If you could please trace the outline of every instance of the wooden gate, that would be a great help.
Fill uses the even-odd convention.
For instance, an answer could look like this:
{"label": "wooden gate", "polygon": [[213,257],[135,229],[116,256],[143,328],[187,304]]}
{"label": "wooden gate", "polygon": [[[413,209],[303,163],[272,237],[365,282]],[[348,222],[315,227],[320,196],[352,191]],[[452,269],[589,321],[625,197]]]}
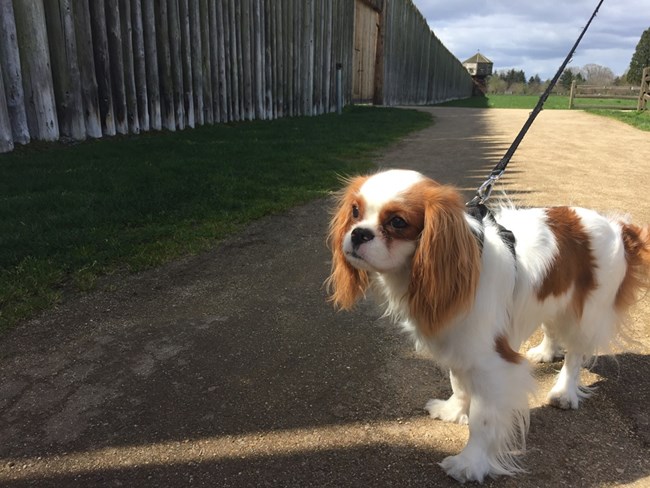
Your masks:
{"label": "wooden gate", "polygon": [[353,90],[352,97],[353,103],[372,103],[374,96],[376,57],[380,15],[375,7],[371,6],[374,2],[370,2],[363,0],[356,0],[354,31],[353,72]]}

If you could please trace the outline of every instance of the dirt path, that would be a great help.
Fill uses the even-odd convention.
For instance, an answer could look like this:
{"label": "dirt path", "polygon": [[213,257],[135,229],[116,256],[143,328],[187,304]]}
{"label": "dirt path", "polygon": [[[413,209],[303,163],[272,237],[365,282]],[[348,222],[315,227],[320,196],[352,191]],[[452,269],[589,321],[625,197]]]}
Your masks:
{"label": "dirt path", "polygon": [[[263,219],[208,253],[130,278],[107,278],[97,292],[69,302],[0,338],[0,485],[10,487],[179,486],[455,486],[435,463],[463,447],[468,429],[427,419],[422,408],[429,398],[449,395],[446,376],[427,359],[416,356],[407,340],[381,319],[373,305],[365,302],[355,313],[334,313],[325,302],[322,284],[328,272],[328,253],[324,246],[328,201],[317,201],[279,216]],[[560,363],[534,368],[540,384],[540,398],[533,401],[526,464],[530,474],[485,482],[488,487],[588,486],[650,486],[650,298],[646,298],[633,315],[633,335],[641,344],[636,351],[618,356],[618,362],[604,359],[590,372],[585,372],[585,381],[598,389],[579,411],[564,412],[544,405],[543,398]],[[630,213],[637,221],[650,222],[650,199],[645,195],[650,177],[650,136],[617,122],[577,112],[543,111],[521,146],[502,186],[518,204],[552,205],[569,203]],[[381,156],[380,166],[417,168],[439,180],[473,191],[503,153],[527,116],[526,110],[433,109],[437,124],[406,139]]]}

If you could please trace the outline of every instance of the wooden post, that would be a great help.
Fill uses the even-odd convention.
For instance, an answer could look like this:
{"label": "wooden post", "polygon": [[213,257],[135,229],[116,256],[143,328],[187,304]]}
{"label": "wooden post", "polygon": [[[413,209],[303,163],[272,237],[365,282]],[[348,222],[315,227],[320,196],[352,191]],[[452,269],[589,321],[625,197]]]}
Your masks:
{"label": "wooden post", "polygon": [[217,5],[213,0],[208,3],[208,28],[208,36],[210,47],[210,80],[212,96],[212,104],[213,122],[217,123],[222,121],[220,98],[220,80],[219,73],[220,63],[220,57],[218,37],[217,16]]}
{"label": "wooden post", "polygon": [[239,65],[238,60],[240,59],[239,46],[237,35],[238,30],[237,19],[237,12],[238,4],[237,0],[228,0],[229,10],[229,48],[230,55],[229,60],[230,76],[231,94],[230,98],[231,108],[231,112],[233,115],[233,120],[240,120],[243,118],[241,112],[239,102],[241,98],[240,92],[239,71]]}
{"label": "wooden post", "polygon": [[207,124],[212,124],[214,120],[213,106],[212,102],[211,65],[210,38],[208,0],[200,0],[200,29],[201,39],[202,57],[203,99],[204,122]]}
{"label": "wooden post", "polygon": [[141,130],[146,131],[150,130],[149,106],[147,84],[144,36],[142,13],[141,0],[131,0],[131,17],[134,72],[138,115],[139,123]]}
{"label": "wooden post", "polygon": [[77,55],[80,74],[81,94],[86,132],[87,136],[93,138],[100,138],[102,135],[102,129],[99,105],[98,88],[96,77],[89,5],[87,0],[74,0],[73,7],[76,37]]}
{"label": "wooden post", "polygon": [[329,1],[325,1],[323,11],[323,51],[322,74],[322,109],[323,113],[328,113],[330,109],[331,63],[332,63],[332,8],[333,4]]}
{"label": "wooden post", "polygon": [[59,129],[55,104],[55,97],[50,69],[50,59],[45,20],[43,0],[22,0],[14,3],[14,10],[18,43],[20,49],[23,85],[29,131],[32,137],[42,140],[53,141],[59,139]]}
{"label": "wooden post", "polygon": [[181,34],[181,60],[183,76],[183,102],[186,121],[186,125],[193,128],[195,127],[195,114],[193,92],[192,61],[191,30],[190,11],[189,0],[180,0],[179,6],[179,10]]}
{"label": "wooden post", "polygon": [[172,77],[171,57],[170,46],[167,1],[163,0],[157,2],[156,16],[155,18],[156,26],[156,33],[158,64],[158,69],[160,81],[160,91],[162,122],[162,127],[168,130],[175,130],[176,126],[174,104],[174,91]]}
{"label": "wooden post", "polygon": [[244,61],[243,62],[244,51],[243,38],[242,34],[243,28],[241,0],[234,0],[235,21],[233,27],[236,39],[238,55],[235,58],[238,75],[238,99],[240,120],[246,119],[247,115],[245,104],[246,97],[245,84]]}
{"label": "wooden post", "polygon": [[225,32],[225,23],[227,22],[224,18],[224,1],[220,0],[217,2],[216,19],[216,41],[218,53],[218,93],[220,121],[225,122],[232,120],[229,108],[228,101],[229,92],[228,87],[228,82],[226,74],[226,58],[227,60],[226,50],[227,36]]}
{"label": "wooden post", "polygon": [[284,31],[285,46],[284,51],[285,55],[284,62],[284,72],[282,76],[284,77],[284,117],[290,117],[294,115],[293,104],[294,82],[294,72],[297,70],[294,53],[295,38],[294,33],[295,29],[294,16],[294,6],[295,0],[286,0],[285,8],[284,23],[283,27]]}
{"label": "wooden post", "polygon": [[108,42],[106,26],[105,4],[104,0],[93,0],[89,2],[95,67],[98,90],[98,95],[101,125],[103,134],[111,136],[116,134],[115,120],[112,96],[110,65],[108,47]]}
{"label": "wooden post", "polygon": [[235,99],[234,72],[234,67],[232,59],[232,40],[231,33],[232,29],[231,18],[232,12],[229,0],[222,0],[223,20],[224,54],[224,66],[225,70],[226,96],[226,100],[228,115],[228,121],[236,120],[235,108],[234,97]]}
{"label": "wooden post", "polygon": [[574,79],[571,84],[570,90],[569,105],[569,109],[573,109],[574,107],[574,99],[576,87],[576,82]]}
{"label": "wooden post", "polygon": [[128,134],[128,122],[127,120],[125,82],[122,40],[118,0],[106,0],[106,29],[108,45],[109,60],[109,69],[113,102],[113,107],[115,118],[115,126],[117,133],[124,134]]}
{"label": "wooden post", "polygon": [[81,96],[81,83],[78,63],[76,41],[71,0],[52,0],[44,3],[46,17],[48,40],[51,47],[50,52],[52,63],[51,67],[60,133],[61,136],[75,140],[83,140],[86,136],[86,132],[83,114],[83,104]]}
{"label": "wooden post", "polygon": [[25,103],[20,56],[17,38],[13,5],[11,0],[0,0],[0,69],[3,78],[6,104],[11,125],[11,133],[13,142],[20,144],[27,144],[30,140]]}
{"label": "wooden post", "polygon": [[147,85],[147,94],[149,107],[150,127],[155,130],[161,130],[162,126],[162,118],[160,96],[160,86],[158,66],[154,4],[154,0],[142,0],[142,11],[145,53]]}
{"label": "wooden post", "polygon": [[273,87],[274,83],[273,75],[274,53],[274,48],[273,43],[276,35],[274,31],[275,23],[275,15],[269,0],[264,0],[264,13],[265,35],[264,41],[265,45],[264,53],[265,59],[265,71],[264,75],[265,81],[264,108],[267,120],[275,118],[274,113]]}
{"label": "wooden post", "polygon": [[250,27],[251,23],[250,6],[250,0],[241,0],[241,17],[240,30],[242,42],[242,56],[241,54],[244,79],[244,89],[243,93],[244,103],[244,112],[246,120],[252,120],[254,114],[252,102],[252,76],[251,37],[251,32]]}
{"label": "wooden post", "polygon": [[169,44],[171,60],[170,66],[172,86],[174,114],[176,128],[183,130],[186,124],[185,117],[183,67],[181,50],[182,48],[180,8],[178,0],[167,0],[169,35]]}
{"label": "wooden post", "polygon": [[140,133],[140,126],[135,76],[133,33],[131,15],[131,0],[119,0],[120,23],[122,36],[124,79],[126,99],[126,111],[128,127],[129,132],[135,134]]}
{"label": "wooden post", "polygon": [[6,101],[6,97],[2,73],[2,68],[0,65],[0,154],[14,150],[14,146],[10,120],[9,117],[9,113]]}
{"label": "wooden post", "polygon": [[272,96],[274,101],[273,118],[282,117],[284,113],[284,92],[285,84],[284,67],[286,48],[283,13],[286,6],[286,1],[282,1],[275,3],[275,7],[274,23],[275,27],[273,37],[273,64],[272,77],[273,81]]}
{"label": "wooden post", "polygon": [[265,72],[264,67],[265,55],[263,46],[264,34],[265,29],[262,23],[262,0],[253,0],[252,25],[252,31],[254,43],[253,56],[254,60],[255,106],[255,117],[258,119],[266,119],[264,99]]}
{"label": "wooden post", "polygon": [[[373,105],[383,105],[384,103],[383,95],[384,77],[384,32],[386,19],[385,2],[381,1],[381,9],[378,20],[377,43],[375,57],[375,68],[373,86]],[[427,73],[427,80],[430,82],[431,75]]]}
{"label": "wooden post", "polygon": [[642,73],[640,91],[637,106],[638,111],[646,110],[647,106],[647,103],[650,99],[650,67],[644,67]]}
{"label": "wooden post", "polygon": [[204,125],[203,92],[202,55],[200,16],[199,5],[198,0],[191,0],[189,10],[190,16],[191,52],[191,56],[193,88],[193,94],[195,118],[196,125]]}

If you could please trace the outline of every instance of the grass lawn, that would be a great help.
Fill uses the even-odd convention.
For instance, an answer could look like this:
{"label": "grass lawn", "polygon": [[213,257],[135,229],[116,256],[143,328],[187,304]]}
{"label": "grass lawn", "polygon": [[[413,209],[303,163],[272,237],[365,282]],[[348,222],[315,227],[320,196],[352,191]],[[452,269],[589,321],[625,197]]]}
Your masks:
{"label": "grass lawn", "polygon": [[[527,95],[490,95],[486,97],[474,97],[466,99],[446,102],[438,106],[477,108],[504,108],[533,109],[539,100],[539,96]],[[639,112],[632,110],[584,109],[588,112],[617,119],[641,130],[650,131],[650,110]],[[589,100],[579,100],[576,109],[581,109],[580,104],[611,106],[619,105],[624,107],[634,105],[635,101],[619,99],[591,99]],[[544,105],[544,109],[568,109],[569,103],[569,96],[550,95]]]}
{"label": "grass lawn", "polygon": [[98,276],[118,269],[141,270],[190,253],[201,251],[249,221],[326,194],[338,184],[338,176],[370,168],[372,152],[406,134],[432,123],[429,115],[414,111],[353,106],[341,114],[208,126],[176,132],[161,132],[91,141],[71,146],[34,143],[0,156],[0,222],[0,330],[56,303],[64,289],[91,290]]}
{"label": "grass lawn", "polygon": [[650,110],[646,110],[641,112],[625,110],[627,111],[615,110],[589,109],[588,112],[616,119],[644,131],[650,131]]}
{"label": "grass lawn", "polygon": [[[484,97],[473,97],[466,99],[446,102],[439,106],[463,107],[472,108],[505,108],[528,109],[533,109],[539,100],[539,96],[531,95],[491,95]],[[569,103],[569,96],[550,95],[544,106],[544,109],[568,109]]]}

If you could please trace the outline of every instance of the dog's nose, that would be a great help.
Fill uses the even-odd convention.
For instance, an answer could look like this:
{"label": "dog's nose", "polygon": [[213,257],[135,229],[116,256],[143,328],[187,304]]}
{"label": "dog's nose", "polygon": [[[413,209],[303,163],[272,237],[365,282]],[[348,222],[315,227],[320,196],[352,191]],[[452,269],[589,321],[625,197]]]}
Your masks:
{"label": "dog's nose", "polygon": [[358,227],[352,230],[351,239],[354,247],[357,248],[362,244],[371,240],[375,237],[372,231],[365,228],[360,228]]}

